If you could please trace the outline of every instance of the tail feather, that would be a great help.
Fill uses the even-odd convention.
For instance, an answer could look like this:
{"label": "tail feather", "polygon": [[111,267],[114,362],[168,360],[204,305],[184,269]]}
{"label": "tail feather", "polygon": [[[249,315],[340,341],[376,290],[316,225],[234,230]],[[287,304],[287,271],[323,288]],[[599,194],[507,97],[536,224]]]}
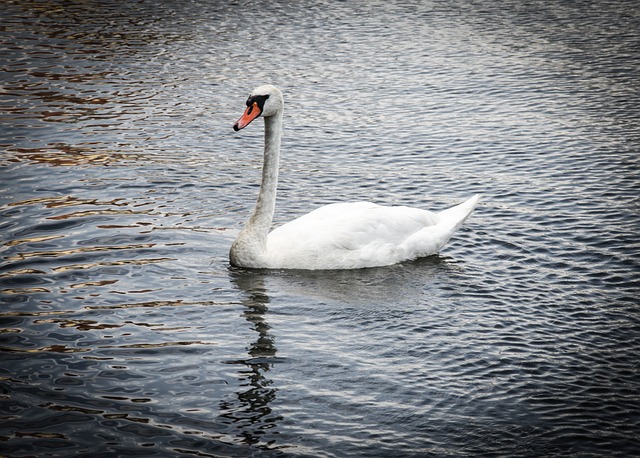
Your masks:
{"label": "tail feather", "polygon": [[409,237],[401,246],[408,254],[405,259],[409,258],[413,259],[430,255],[435,254],[440,251],[449,240],[458,228],[461,226],[477,205],[480,195],[475,195],[466,201],[458,205],[438,213],[437,214],[439,221],[436,225],[428,226]]}
{"label": "tail feather", "polygon": [[455,232],[464,222],[473,211],[475,208],[481,196],[480,194],[477,194],[460,204],[437,213],[441,223],[451,225],[451,233]]}

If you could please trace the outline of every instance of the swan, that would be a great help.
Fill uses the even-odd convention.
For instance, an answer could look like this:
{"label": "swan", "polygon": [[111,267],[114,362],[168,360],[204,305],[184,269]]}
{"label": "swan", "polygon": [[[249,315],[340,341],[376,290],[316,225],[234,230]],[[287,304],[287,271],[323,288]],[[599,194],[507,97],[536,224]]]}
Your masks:
{"label": "swan", "polygon": [[230,261],[233,266],[249,268],[321,270],[319,269],[351,269],[384,266],[435,254],[443,247],[474,209],[480,196],[476,195],[458,205],[438,213],[404,206],[382,206],[367,202],[333,203],[317,209],[269,232],[275,208],[283,118],[284,99],[281,91],[273,85],[263,85],[253,90],[245,103],[247,108],[233,127],[237,132],[262,115],[265,124],[264,155],[261,186],[254,211],[230,248]]}

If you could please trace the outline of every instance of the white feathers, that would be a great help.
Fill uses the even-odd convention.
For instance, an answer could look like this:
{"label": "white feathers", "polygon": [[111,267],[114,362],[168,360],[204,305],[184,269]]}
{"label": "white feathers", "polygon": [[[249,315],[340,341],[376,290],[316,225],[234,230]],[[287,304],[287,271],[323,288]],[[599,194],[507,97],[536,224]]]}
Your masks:
{"label": "white feathers", "polygon": [[348,269],[389,265],[434,254],[440,250],[475,207],[479,196],[475,196],[462,204],[462,208],[455,207],[439,214],[424,210],[401,206],[387,207],[365,202],[332,204],[325,206],[273,230],[267,237],[266,250],[267,267],[297,269]]}
{"label": "white feathers", "polygon": [[265,103],[265,144],[263,178],[257,204],[252,217],[231,247],[230,256],[231,263],[237,266],[255,268],[312,269],[349,269],[389,265],[437,253],[472,212],[478,202],[479,194],[461,204],[438,213],[402,206],[386,207],[367,202],[341,203],[324,206],[273,230],[268,233],[274,210],[282,119],[283,100],[280,91],[272,86],[263,86],[253,91],[251,96],[269,96]]}

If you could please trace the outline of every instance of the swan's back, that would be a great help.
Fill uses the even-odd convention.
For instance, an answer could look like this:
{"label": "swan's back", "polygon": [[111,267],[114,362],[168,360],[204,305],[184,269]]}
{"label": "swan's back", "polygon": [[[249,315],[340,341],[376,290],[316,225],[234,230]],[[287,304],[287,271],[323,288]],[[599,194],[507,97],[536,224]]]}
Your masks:
{"label": "swan's back", "polygon": [[366,202],[342,203],[327,205],[273,230],[268,236],[266,259],[270,268],[329,269],[344,269],[383,266],[434,254],[440,250],[473,210],[480,196],[475,196],[462,204],[439,213],[403,206],[386,207]]}

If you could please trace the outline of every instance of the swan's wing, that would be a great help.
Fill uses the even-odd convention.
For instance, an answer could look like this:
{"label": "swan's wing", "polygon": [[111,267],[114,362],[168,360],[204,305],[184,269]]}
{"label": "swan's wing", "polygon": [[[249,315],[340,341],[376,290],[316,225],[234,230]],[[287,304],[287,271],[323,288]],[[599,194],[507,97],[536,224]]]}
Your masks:
{"label": "swan's wing", "polygon": [[406,242],[425,228],[435,227],[440,219],[436,214],[428,211],[407,207],[386,207],[364,202],[327,205],[286,224],[269,233],[267,245],[268,256],[274,263],[274,267],[337,268],[363,267],[392,264],[403,260],[434,253],[421,253],[414,255],[406,251],[415,248],[417,240],[406,246]]}

